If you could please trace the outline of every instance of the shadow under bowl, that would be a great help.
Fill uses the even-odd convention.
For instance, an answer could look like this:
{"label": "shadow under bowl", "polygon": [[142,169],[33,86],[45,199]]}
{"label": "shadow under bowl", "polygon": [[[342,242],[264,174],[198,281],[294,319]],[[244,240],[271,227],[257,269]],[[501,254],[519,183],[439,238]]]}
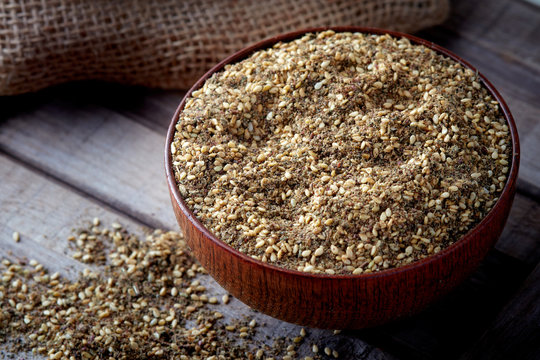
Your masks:
{"label": "shadow under bowl", "polygon": [[[519,162],[519,139],[513,118],[504,100],[490,82],[471,65],[453,53],[433,43],[407,34],[379,29],[356,27],[325,27],[292,32],[267,39],[241,50],[220,62],[199,79],[184,97],[172,119],[168,132],[165,149],[165,162],[167,181],[176,218],[194,255],[220,285],[241,301],[253,308],[278,319],[311,327],[337,329],[356,329],[374,326],[416,313],[455,287],[471,274],[500,236],[509,213],[515,193]],[[421,44],[460,63],[478,74],[480,80],[499,104],[510,129],[512,144],[511,166],[506,184],[496,203],[484,219],[452,245],[437,254],[405,266],[367,274],[353,275],[334,275],[305,273],[276,266],[256,260],[240,252],[218,239],[200,222],[186,205],[176,184],[170,151],[176,124],[187,100],[193,91],[203,86],[204,82],[215,73],[223,69],[225,65],[243,60],[255,51],[268,48],[280,41],[285,42],[301,37],[305,33],[321,32],[325,30],[384,34],[408,38],[413,44]]]}

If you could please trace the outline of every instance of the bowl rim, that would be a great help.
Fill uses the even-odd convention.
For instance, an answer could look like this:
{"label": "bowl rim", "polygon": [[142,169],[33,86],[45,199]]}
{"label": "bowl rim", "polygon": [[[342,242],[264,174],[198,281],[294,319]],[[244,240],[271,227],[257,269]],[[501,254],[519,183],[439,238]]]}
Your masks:
{"label": "bowl rim", "polygon": [[[194,227],[217,246],[243,262],[255,267],[289,276],[321,280],[362,280],[375,279],[412,272],[439,261],[475,239],[474,234],[481,229],[486,228],[497,212],[503,209],[504,204],[501,199],[514,191],[519,167],[520,151],[519,139],[516,125],[512,115],[504,99],[488,79],[468,62],[449,50],[434,43],[406,33],[378,28],[354,26],[327,26],[309,28],[285,33],[264,39],[244,48],[225,58],[209,70],[187,91],[174,114],[168,129],[165,147],[165,168],[168,186],[173,198],[188,221],[192,223]],[[500,109],[505,118],[510,131],[512,146],[511,166],[507,176],[506,183],[496,202],[481,221],[452,244],[439,252],[406,265],[363,274],[334,274],[305,272],[293,269],[286,268],[257,260],[239,251],[218,238],[202,224],[185,203],[179,191],[174,174],[170,150],[176,129],[176,125],[187,100],[193,92],[203,86],[204,82],[215,73],[222,70],[225,66],[245,59],[256,51],[268,48],[279,42],[286,42],[294,40],[308,33],[317,33],[329,30],[336,32],[343,32],[362,33],[368,35],[383,35],[387,34],[396,38],[407,38],[411,43],[423,45],[459,63],[463,66],[475,72],[489,92],[499,104]]]}

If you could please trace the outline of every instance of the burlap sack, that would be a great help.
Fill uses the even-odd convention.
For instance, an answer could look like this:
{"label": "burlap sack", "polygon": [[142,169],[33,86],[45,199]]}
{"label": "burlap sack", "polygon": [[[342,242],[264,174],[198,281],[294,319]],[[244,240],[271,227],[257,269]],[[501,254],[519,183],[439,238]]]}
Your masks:
{"label": "burlap sack", "polygon": [[410,32],[442,22],[448,11],[448,0],[308,0],[300,1],[278,0],[184,0],[101,0],[87,1],[65,0],[2,0],[0,6],[0,95],[11,95],[40,89],[53,84],[80,79],[96,79],[165,88],[189,88],[198,77],[224,57],[256,41],[277,34],[302,28],[329,25],[354,25],[380,27]]}

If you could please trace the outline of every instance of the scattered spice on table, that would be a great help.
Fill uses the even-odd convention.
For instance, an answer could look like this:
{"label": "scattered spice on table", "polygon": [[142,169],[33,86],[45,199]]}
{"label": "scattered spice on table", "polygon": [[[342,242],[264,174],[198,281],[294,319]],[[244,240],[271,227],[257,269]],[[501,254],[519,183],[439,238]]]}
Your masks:
{"label": "scattered spice on table", "polygon": [[334,274],[361,274],[402,266],[437,253],[456,241],[484,218],[497,200],[506,183],[511,151],[509,129],[496,101],[489,93],[476,73],[422,45],[411,44],[408,39],[379,35],[325,31],[255,52],[247,58],[216,73],[188,98],[177,122],[171,153],[177,185],[186,203],[205,226],[224,242],[255,259],[299,271]]}
{"label": "scattered spice on table", "polygon": [[[296,351],[306,334],[303,328],[298,339],[282,338],[269,339],[268,345],[254,338],[260,325],[253,319],[227,319],[216,308],[220,300],[209,294],[201,282],[207,272],[189,254],[182,236],[175,232],[155,230],[142,239],[116,223],[110,228],[101,227],[99,219],[94,219],[88,228],[78,230],[67,242],[72,249],[74,257],[89,265],[76,280],[70,280],[57,273],[50,274],[44,266],[36,261],[24,259],[14,260],[3,259],[0,265],[0,334],[3,344],[0,354],[7,357],[20,352],[28,351],[54,359],[203,359],[208,360],[245,358],[249,359],[296,358]],[[230,298],[226,294],[221,302],[228,303]]]}

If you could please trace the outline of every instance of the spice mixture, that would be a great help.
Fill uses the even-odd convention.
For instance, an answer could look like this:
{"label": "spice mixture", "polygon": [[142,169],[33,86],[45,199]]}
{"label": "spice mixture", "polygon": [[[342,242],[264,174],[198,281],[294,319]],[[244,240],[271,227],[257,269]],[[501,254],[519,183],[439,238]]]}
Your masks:
{"label": "spice mixture", "polygon": [[[307,332],[302,328],[298,337],[268,339],[264,342],[275,343],[272,347],[253,338],[261,325],[253,319],[226,319],[215,307],[229,302],[229,296],[225,295],[220,299],[209,295],[199,280],[206,272],[188,253],[183,238],[177,233],[157,230],[148,235],[145,242],[115,223],[110,229],[100,227],[96,218],[94,224],[68,239],[75,251],[73,257],[92,266],[93,270],[87,269],[74,282],[55,273],[50,275],[45,267],[34,260],[21,259],[17,261],[3,259],[0,266],[0,358],[14,357],[13,353],[27,351],[53,359],[203,359],[207,360],[297,358],[297,351]],[[313,345],[313,356],[301,357],[306,360],[321,359],[317,345]],[[19,241],[19,234],[13,240]]]}
{"label": "spice mixture", "polygon": [[511,152],[509,129],[496,101],[491,97],[474,72],[422,45],[413,45],[406,38],[325,31],[259,51],[213,75],[201,88],[193,92],[179,118],[171,150],[177,185],[187,204],[201,221],[221,240],[258,260],[301,271],[334,274],[361,274],[404,265],[438,252],[458,239],[482,219],[493,206],[506,182]]}

